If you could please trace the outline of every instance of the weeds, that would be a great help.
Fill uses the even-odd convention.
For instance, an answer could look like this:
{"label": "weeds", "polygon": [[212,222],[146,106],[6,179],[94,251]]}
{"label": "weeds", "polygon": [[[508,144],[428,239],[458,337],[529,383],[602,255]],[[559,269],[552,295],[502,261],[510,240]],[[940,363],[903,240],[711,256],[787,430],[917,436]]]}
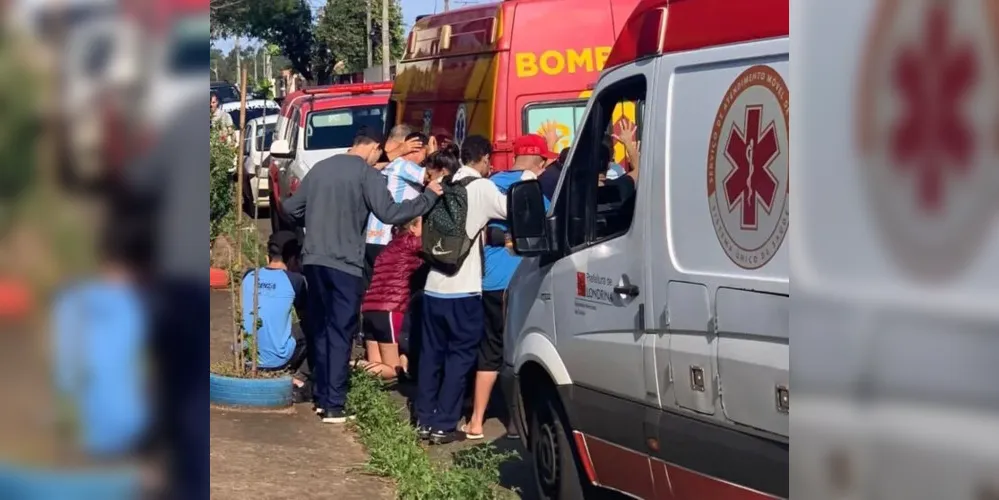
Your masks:
{"label": "weeds", "polygon": [[351,388],[348,395],[347,406],[357,417],[353,424],[370,455],[367,467],[371,473],[395,479],[399,498],[405,500],[492,500],[498,498],[499,465],[516,456],[513,452],[502,453],[490,444],[480,445],[455,453],[451,463],[435,463],[421,446],[415,431],[403,417],[403,411],[382,388],[382,384],[370,374],[357,369],[351,376]]}

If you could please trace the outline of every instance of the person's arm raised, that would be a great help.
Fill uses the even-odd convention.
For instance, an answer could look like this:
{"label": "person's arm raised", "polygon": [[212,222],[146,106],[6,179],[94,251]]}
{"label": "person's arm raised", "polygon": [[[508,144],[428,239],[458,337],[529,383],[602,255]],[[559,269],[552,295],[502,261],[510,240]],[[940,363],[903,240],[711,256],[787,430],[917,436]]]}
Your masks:
{"label": "person's arm raised", "polygon": [[403,223],[428,212],[436,201],[438,196],[442,191],[440,184],[435,181],[430,183],[420,196],[396,204],[388,191],[386,178],[374,169],[366,169],[362,189],[362,193],[368,209],[382,222],[394,225]]}

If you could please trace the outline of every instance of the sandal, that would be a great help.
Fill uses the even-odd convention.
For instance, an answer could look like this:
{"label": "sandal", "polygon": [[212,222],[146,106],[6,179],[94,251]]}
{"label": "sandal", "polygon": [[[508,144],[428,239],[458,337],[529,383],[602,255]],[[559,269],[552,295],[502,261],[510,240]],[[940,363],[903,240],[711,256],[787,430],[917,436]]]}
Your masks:
{"label": "sandal", "polygon": [[484,434],[480,433],[476,434],[471,434],[467,432],[467,428],[468,428],[467,424],[463,424],[459,430],[465,435],[466,440],[479,440],[484,439]]}

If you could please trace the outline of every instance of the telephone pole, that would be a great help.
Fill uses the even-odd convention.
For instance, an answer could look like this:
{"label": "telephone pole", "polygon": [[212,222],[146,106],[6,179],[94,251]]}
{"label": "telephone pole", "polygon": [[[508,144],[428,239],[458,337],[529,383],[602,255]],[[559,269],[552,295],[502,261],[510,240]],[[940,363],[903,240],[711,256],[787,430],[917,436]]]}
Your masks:
{"label": "telephone pole", "polygon": [[450,7],[450,0],[443,0],[443,10],[444,12],[448,12]]}
{"label": "telephone pole", "polygon": [[382,24],[381,28],[382,72],[383,81],[390,81],[390,56],[391,58],[389,42],[389,10],[390,0],[382,0]]}
{"label": "telephone pole", "polygon": [[371,0],[365,0],[366,6],[366,43],[367,69],[373,66],[372,35],[372,11]]}

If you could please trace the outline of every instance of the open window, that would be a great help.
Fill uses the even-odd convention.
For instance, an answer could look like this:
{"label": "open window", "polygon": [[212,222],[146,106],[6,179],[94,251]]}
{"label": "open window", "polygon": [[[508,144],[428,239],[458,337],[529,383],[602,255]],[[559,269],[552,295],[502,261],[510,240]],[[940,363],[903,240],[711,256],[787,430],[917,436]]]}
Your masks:
{"label": "open window", "polygon": [[562,138],[552,151],[559,153],[562,149],[570,146],[576,134],[578,126],[583,117],[586,105],[586,100],[567,101],[533,103],[524,107],[523,118],[523,128],[522,133],[527,134],[534,133],[541,134],[543,124],[550,121],[555,122]]}
{"label": "open window", "polygon": [[[563,183],[566,193],[564,212],[566,247],[575,250],[617,237],[627,232],[632,222],[637,194],[637,173],[610,175],[614,150],[616,145],[612,135],[620,133],[620,115],[614,111],[632,106],[637,117],[641,117],[646,97],[646,79],[639,75],[621,81],[604,89],[595,98],[589,114],[580,125],[579,135]],[[635,138],[640,137],[640,122]]]}

